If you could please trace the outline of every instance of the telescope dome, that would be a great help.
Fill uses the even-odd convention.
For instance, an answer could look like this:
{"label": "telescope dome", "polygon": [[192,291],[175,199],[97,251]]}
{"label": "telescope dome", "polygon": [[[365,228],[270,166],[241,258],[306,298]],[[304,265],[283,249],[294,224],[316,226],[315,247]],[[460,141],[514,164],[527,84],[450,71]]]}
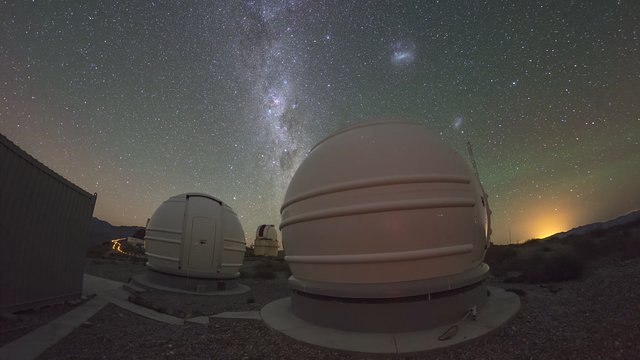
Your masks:
{"label": "telescope dome", "polygon": [[[292,273],[289,282],[293,312],[301,318],[321,325],[347,330],[359,330],[376,332],[411,331],[452,322],[468,308],[482,305],[487,295],[484,281],[489,270],[483,260],[489,241],[488,203],[476,175],[464,159],[452,148],[422,125],[406,122],[381,122],[356,125],[340,131],[319,142],[298,168],[290,183],[281,209],[282,221],[280,226],[283,244]],[[412,301],[416,296],[425,297],[428,301]],[[439,301],[431,301],[431,297],[439,297]]]}
{"label": "telescope dome", "polygon": [[207,194],[197,193],[184,193],[170,198],[162,203],[152,216],[147,226],[145,238],[148,261],[147,266],[150,270],[175,275],[206,279],[233,279],[239,277],[239,269],[243,261],[245,249],[244,231],[236,214],[229,206],[217,198]]}
{"label": "telescope dome", "polygon": [[269,326],[295,339],[311,344],[350,351],[373,353],[411,353],[449,346],[483,336],[509,320],[520,308],[518,295],[485,284],[489,268],[483,261],[489,244],[491,212],[477,173],[463,158],[437,136],[419,124],[404,122],[376,122],[356,125],[337,132],[318,143],[298,168],[289,185],[281,210],[282,220],[280,226],[283,245],[292,274],[288,281],[292,296],[272,301],[261,310],[261,317]]}
{"label": "telescope dome", "polygon": [[297,170],[288,188],[281,211],[282,217],[281,230],[288,261],[296,279],[332,283],[356,283],[363,284],[397,282],[430,279],[458,274],[481,266],[489,240],[489,227],[487,217],[487,202],[474,173],[463,158],[434,134],[419,124],[399,122],[358,124],[338,132],[317,144]]}
{"label": "telescope dome", "polygon": [[256,237],[254,243],[254,256],[267,256],[276,257],[278,254],[278,238],[277,231],[274,225],[260,225],[256,232]]}

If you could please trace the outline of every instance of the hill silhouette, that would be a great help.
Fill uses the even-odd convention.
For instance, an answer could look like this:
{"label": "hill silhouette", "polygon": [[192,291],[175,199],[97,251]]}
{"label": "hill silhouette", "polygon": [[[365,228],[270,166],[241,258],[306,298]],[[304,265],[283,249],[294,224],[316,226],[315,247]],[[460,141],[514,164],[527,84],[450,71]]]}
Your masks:
{"label": "hill silhouette", "polygon": [[90,247],[100,245],[113,239],[132,236],[137,232],[139,233],[144,228],[139,226],[115,226],[106,221],[93,217],[91,220],[89,230],[87,236],[87,246]]}
{"label": "hill silhouette", "polygon": [[626,227],[636,225],[640,225],[640,210],[637,210],[618,217],[614,219],[603,222],[599,222],[580,226],[567,231],[555,234],[546,238],[564,238],[596,232],[603,231],[614,230],[621,227]]}
{"label": "hill silhouette", "polygon": [[485,261],[490,267],[493,275],[504,278],[505,282],[522,282],[537,283],[563,281],[579,278],[597,262],[605,260],[622,262],[640,257],[640,210],[628,214],[609,221],[581,226],[566,232],[556,234],[543,239],[532,239],[522,244],[494,245],[488,249]]}

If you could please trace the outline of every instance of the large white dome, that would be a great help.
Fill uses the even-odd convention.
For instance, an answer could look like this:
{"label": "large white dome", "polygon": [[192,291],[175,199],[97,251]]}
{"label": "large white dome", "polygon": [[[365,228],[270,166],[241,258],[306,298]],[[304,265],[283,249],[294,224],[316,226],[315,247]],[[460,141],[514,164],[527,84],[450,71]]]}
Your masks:
{"label": "large white dome", "polygon": [[[488,243],[487,202],[473,172],[462,157],[435,135],[419,124],[403,122],[361,123],[336,133],[317,144],[297,170],[289,186],[283,204],[281,225],[283,244],[295,281],[324,284],[325,289],[315,288],[316,293],[337,293],[341,284],[380,284],[444,278],[454,276],[461,287],[488,270],[482,262]],[[394,296],[381,292],[369,291],[366,296]],[[451,281],[445,281],[442,286],[451,288]],[[418,291],[405,289],[405,296]],[[355,291],[350,291],[350,296],[359,296]]]}
{"label": "large white dome", "polygon": [[175,275],[201,278],[222,279],[237,278],[243,261],[245,249],[244,232],[235,212],[220,200],[210,195],[199,193],[186,193],[174,196],[162,203],[152,216],[146,228],[145,245],[148,261],[147,266],[153,270]]}
{"label": "large white dome", "polygon": [[[289,282],[291,297],[274,301],[263,308],[260,314],[266,323],[285,334],[312,344],[366,352],[408,352],[437,348],[453,344],[446,341],[460,331],[455,343],[483,335],[508,320],[519,308],[518,296],[487,286],[485,281],[489,269],[483,260],[489,241],[490,227],[488,202],[477,176],[462,157],[435,135],[419,124],[403,122],[381,122],[356,125],[333,134],[314,147],[292,178],[284,200],[281,226],[283,244],[292,273]],[[406,340],[415,342],[416,347],[405,348]],[[337,340],[346,338],[354,342]]]}

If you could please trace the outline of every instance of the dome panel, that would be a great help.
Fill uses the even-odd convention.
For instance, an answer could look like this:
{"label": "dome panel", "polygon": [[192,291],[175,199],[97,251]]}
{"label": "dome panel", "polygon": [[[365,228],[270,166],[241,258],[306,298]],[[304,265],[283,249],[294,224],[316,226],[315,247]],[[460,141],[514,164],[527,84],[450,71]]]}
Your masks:
{"label": "dome panel", "polygon": [[[451,182],[470,181],[468,167],[465,161],[451,148],[434,135],[418,124],[408,123],[370,123],[352,127],[331,136],[317,144],[296,172],[288,188],[284,203],[284,208],[299,196],[325,188],[342,187],[357,182],[362,186],[380,183],[404,183],[413,181],[426,182],[432,180],[445,179]],[[378,136],[380,131],[386,131],[385,136]]]}

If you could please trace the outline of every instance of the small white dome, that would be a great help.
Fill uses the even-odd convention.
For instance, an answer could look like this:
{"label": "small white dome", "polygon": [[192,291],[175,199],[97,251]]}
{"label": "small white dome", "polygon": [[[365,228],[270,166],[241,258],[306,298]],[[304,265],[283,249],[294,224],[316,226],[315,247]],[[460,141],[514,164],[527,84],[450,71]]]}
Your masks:
{"label": "small white dome", "polygon": [[278,238],[277,231],[274,225],[260,225],[256,232],[256,238],[254,242],[254,256],[270,256],[274,257],[278,255]]}
{"label": "small white dome", "polygon": [[277,241],[277,231],[274,225],[261,225],[257,228],[256,235],[256,239],[264,239]]}
{"label": "small white dome", "polygon": [[174,196],[162,203],[152,216],[147,226],[145,239],[148,261],[147,265],[150,269],[176,275],[205,278],[220,279],[235,278],[239,276],[238,271],[243,261],[245,249],[244,232],[236,214],[230,207],[211,195],[199,193],[186,193]]}
{"label": "small white dome", "polygon": [[[456,279],[432,282],[430,291],[467,285],[478,280],[488,269],[482,262],[488,243],[487,203],[476,177],[464,159],[435,135],[419,124],[403,122],[362,123],[335,133],[315,146],[297,170],[288,188],[281,211],[282,240],[293,275],[291,285],[319,294],[360,297],[353,285],[383,284],[412,282],[433,279]],[[425,289],[405,289],[384,295],[384,287],[362,288],[362,297],[387,297],[425,293]]]}

